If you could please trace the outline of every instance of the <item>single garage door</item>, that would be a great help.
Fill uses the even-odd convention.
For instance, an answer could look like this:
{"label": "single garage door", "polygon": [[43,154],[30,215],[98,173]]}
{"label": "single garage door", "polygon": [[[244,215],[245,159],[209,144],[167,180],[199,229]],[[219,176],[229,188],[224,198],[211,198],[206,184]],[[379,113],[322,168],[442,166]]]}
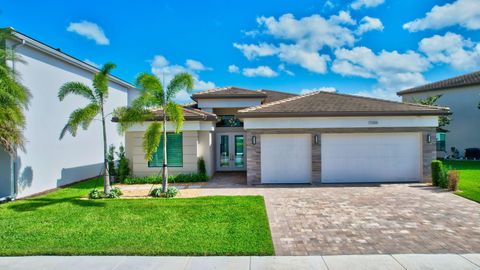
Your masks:
{"label": "single garage door", "polygon": [[261,179],[262,183],[280,184],[283,183],[311,183],[311,178],[312,165],[311,158],[311,135],[307,134],[263,134],[261,137]]}
{"label": "single garage door", "polygon": [[421,166],[421,137],[420,133],[364,133],[360,134],[322,134],[321,139],[322,170],[321,168],[322,182],[327,183],[381,182],[405,182],[420,181],[422,173]]}

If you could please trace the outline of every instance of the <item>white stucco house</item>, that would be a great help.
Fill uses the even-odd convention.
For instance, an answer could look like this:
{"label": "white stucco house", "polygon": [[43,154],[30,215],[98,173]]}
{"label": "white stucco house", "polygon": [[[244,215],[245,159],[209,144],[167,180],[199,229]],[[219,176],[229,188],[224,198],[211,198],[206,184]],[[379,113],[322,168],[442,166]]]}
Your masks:
{"label": "white stucco house", "polygon": [[440,130],[437,134],[437,148],[438,156],[443,158],[451,154],[451,148],[454,147],[459,150],[461,156],[463,156],[466,148],[480,148],[480,134],[479,129],[480,109],[478,108],[480,100],[480,71],[463,75],[401,91],[397,93],[406,102],[411,102],[415,100],[424,99],[431,96],[441,95],[436,104],[442,106],[448,106],[452,113],[451,122]]}
{"label": "white stucco house", "polygon": [[[102,151],[103,147],[101,125],[100,121],[94,121],[87,131],[79,131],[76,138],[66,135],[63,140],[59,140],[59,134],[68,119],[70,113],[75,109],[86,105],[87,101],[79,97],[69,96],[62,103],[58,99],[57,94],[60,86],[69,81],[78,81],[90,85],[93,74],[99,69],[19,32],[14,32],[15,40],[7,40],[7,46],[14,51],[23,61],[10,64],[20,76],[20,82],[29,89],[32,95],[30,105],[26,115],[27,126],[24,134],[26,138],[26,152],[18,151],[16,159],[12,160],[4,150],[0,148],[0,198],[11,197],[20,198],[98,175],[100,171],[103,158]],[[134,86],[123,80],[111,75],[109,89],[110,93],[106,107],[107,113],[119,106],[124,106],[128,104],[129,92]],[[124,142],[124,136],[119,135],[114,123],[109,122],[107,128],[109,143],[117,146]]]}
{"label": "white stucco house", "polygon": [[[225,171],[246,171],[247,184],[361,183],[370,182],[421,182],[430,180],[430,162],[436,158],[435,136],[439,116],[450,114],[448,108],[389,101],[334,93],[319,92],[303,95],[297,95],[269,90],[252,90],[235,87],[225,87],[192,94],[194,103],[184,107],[185,121],[183,132],[178,134],[173,133],[173,126],[168,127],[167,164],[171,173],[183,173],[196,172],[198,159],[203,158],[206,162],[208,174]],[[148,162],[143,157],[142,138],[147,126],[137,125],[126,132],[126,153],[131,163],[134,176],[156,175],[162,167],[162,148],[158,150],[152,161]],[[163,115],[163,110],[154,110],[160,120]]]}

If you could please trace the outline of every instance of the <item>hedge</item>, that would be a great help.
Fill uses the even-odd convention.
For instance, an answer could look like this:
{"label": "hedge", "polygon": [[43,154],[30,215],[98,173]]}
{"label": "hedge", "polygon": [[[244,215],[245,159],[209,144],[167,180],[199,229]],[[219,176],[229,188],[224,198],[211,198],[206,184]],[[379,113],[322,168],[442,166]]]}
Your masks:
{"label": "hedge", "polygon": [[[188,174],[169,175],[168,179],[168,183],[178,183],[199,182],[203,182],[208,181],[208,177],[206,174],[196,173],[192,173]],[[162,183],[162,179],[161,175],[150,175],[152,176],[140,177],[129,177],[125,179],[122,183],[127,184],[158,184]]]}

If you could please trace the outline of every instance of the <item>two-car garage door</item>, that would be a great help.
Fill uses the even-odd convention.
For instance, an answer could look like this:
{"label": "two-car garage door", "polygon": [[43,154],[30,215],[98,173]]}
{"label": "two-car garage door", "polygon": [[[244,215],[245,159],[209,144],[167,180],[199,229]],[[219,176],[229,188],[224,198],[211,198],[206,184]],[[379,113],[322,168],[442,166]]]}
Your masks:
{"label": "two-car garage door", "polygon": [[321,151],[322,157],[322,183],[373,182],[388,182],[417,181],[421,180],[421,170],[420,163],[421,156],[420,133],[365,133],[363,134],[326,134],[322,135],[322,147]]}
{"label": "two-car garage door", "polygon": [[[421,138],[420,133],[345,133],[341,134],[321,134],[321,182],[326,183],[340,183],[420,181],[422,173],[421,166]],[[311,134],[264,134],[261,138],[261,175],[262,183],[311,183],[312,163],[312,147]]]}

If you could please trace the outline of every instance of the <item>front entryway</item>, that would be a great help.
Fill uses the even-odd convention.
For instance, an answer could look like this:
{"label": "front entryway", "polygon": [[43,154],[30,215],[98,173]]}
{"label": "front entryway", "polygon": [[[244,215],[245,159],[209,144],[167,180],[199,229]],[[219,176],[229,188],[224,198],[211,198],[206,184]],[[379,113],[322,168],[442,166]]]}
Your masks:
{"label": "front entryway", "polygon": [[217,144],[216,151],[216,167],[217,171],[243,171],[246,169],[245,162],[245,148],[244,137],[245,137],[243,133],[217,133],[216,140]]}

